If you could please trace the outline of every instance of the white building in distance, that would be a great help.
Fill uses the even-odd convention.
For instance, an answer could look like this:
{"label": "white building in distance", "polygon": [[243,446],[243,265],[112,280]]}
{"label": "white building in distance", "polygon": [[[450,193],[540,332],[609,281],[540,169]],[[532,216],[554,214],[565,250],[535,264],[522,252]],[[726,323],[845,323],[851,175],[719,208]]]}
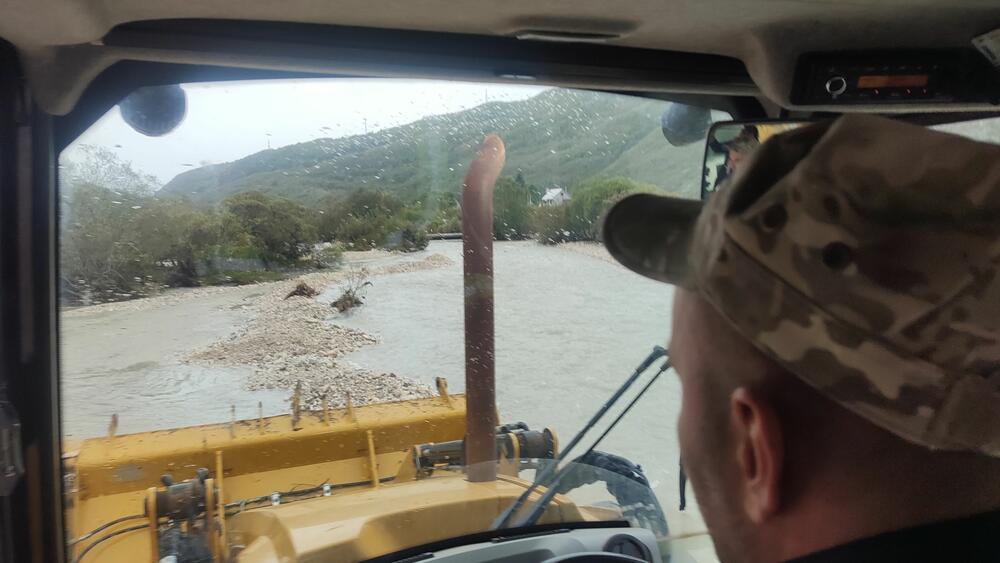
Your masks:
{"label": "white building in distance", "polygon": [[541,203],[544,205],[557,205],[565,203],[569,201],[570,197],[569,193],[564,189],[560,187],[553,187],[546,190],[545,194],[541,197]]}

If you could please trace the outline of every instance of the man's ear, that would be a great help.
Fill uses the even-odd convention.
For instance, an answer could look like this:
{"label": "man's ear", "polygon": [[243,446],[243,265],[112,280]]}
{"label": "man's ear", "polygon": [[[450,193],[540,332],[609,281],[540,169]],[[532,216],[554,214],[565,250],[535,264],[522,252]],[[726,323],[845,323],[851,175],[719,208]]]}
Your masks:
{"label": "man's ear", "polygon": [[730,417],[734,434],[737,460],[744,492],[744,507],[751,522],[762,523],[775,515],[781,507],[781,485],[784,461],[784,437],[778,416],[773,406],[759,391],[744,387],[739,387],[733,391],[730,397]]}

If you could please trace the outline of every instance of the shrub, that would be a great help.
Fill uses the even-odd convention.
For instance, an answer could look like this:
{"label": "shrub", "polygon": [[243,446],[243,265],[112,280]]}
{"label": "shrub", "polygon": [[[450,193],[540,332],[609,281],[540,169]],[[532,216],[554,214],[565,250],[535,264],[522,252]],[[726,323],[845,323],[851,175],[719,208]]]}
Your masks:
{"label": "shrub", "polygon": [[570,240],[594,240],[598,238],[601,220],[603,216],[612,205],[627,195],[632,193],[656,190],[651,186],[645,186],[626,178],[613,178],[601,180],[592,181],[579,187],[573,191],[572,197],[567,205],[566,230],[570,232]]}
{"label": "shrub", "polygon": [[655,187],[641,184],[625,178],[613,178],[589,182],[573,190],[570,202],[561,205],[537,207],[533,210],[531,223],[532,229],[539,241],[545,244],[554,244],[567,241],[596,240],[599,234],[600,224],[603,216],[614,203],[629,194],[646,191],[655,191]]}
{"label": "shrub", "polygon": [[319,225],[320,239],[328,241],[339,241],[349,248],[362,249],[382,247],[391,243],[390,236],[402,230],[404,221],[401,217],[405,210],[405,206],[395,195],[378,190],[357,190],[341,201],[334,201],[327,205]]}
{"label": "shrub", "polygon": [[461,232],[462,228],[461,223],[461,218],[458,206],[453,204],[453,205],[439,209],[437,213],[431,221],[426,225],[426,231],[430,233],[454,233]]}
{"label": "shrub", "polygon": [[495,240],[501,241],[508,240],[520,240],[528,237],[530,230],[530,205],[531,195],[527,186],[509,178],[502,178],[497,181],[494,191],[494,223],[493,228]]}
{"label": "shrub", "polygon": [[344,313],[353,308],[364,304],[366,289],[372,285],[367,269],[363,268],[348,272],[345,282],[345,288],[340,297],[331,303],[332,307],[337,309],[339,313]]}
{"label": "shrub", "polygon": [[531,227],[538,241],[544,244],[555,244],[568,241],[571,234],[567,229],[567,205],[542,206],[534,208],[531,215]]}
{"label": "shrub", "polygon": [[[429,242],[426,231],[412,224],[402,227],[398,234],[398,243],[386,245],[388,248],[405,252],[412,252],[422,250],[426,248]],[[396,234],[395,233],[389,237],[394,240]]]}
{"label": "shrub", "polygon": [[343,258],[343,246],[338,243],[320,243],[308,257],[314,268],[321,269],[335,268],[341,265]]}
{"label": "shrub", "polygon": [[308,252],[309,247],[316,239],[315,229],[308,219],[308,212],[304,207],[286,199],[269,197],[259,192],[244,192],[231,197],[224,201],[225,216],[223,229],[231,241],[239,241],[234,246],[246,245],[257,250],[258,256],[264,263],[265,268],[269,269],[273,263],[290,264]]}

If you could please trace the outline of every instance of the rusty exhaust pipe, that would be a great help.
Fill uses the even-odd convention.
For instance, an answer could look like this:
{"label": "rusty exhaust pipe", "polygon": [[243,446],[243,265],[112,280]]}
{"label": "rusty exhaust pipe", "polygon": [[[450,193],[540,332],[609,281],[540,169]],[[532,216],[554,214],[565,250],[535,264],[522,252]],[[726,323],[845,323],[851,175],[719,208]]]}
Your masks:
{"label": "rusty exhaust pipe", "polygon": [[463,185],[462,202],[465,356],[466,418],[465,453],[468,479],[473,482],[493,481],[496,477],[496,434],[497,419],[495,395],[494,314],[493,276],[493,193],[495,184],[505,163],[505,149],[502,141],[497,135],[489,135],[484,140],[470,166]]}

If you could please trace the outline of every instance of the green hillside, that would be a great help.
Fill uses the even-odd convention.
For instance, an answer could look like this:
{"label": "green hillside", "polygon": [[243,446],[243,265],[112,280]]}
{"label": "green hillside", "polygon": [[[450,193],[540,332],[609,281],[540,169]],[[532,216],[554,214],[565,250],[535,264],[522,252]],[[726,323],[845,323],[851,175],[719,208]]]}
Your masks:
{"label": "green hillside", "polygon": [[462,112],[424,118],[409,124],[364,135],[332,139],[320,139],[256,153],[233,162],[202,167],[178,175],[160,190],[159,195],[184,195],[197,204],[213,205],[236,193],[253,190],[310,205],[363,188],[378,188],[397,193],[406,199],[416,199],[430,193],[457,193],[465,169],[479,142],[488,133],[499,133],[507,147],[506,176],[521,172],[528,183],[545,188],[556,184],[570,189],[592,178],[623,177],[658,186],[665,191],[696,195],[702,152],[701,144],[680,148],[668,146],[660,131],[660,118],[667,103],[625,96],[566,90],[548,90],[530,99],[514,102],[490,102]]}

